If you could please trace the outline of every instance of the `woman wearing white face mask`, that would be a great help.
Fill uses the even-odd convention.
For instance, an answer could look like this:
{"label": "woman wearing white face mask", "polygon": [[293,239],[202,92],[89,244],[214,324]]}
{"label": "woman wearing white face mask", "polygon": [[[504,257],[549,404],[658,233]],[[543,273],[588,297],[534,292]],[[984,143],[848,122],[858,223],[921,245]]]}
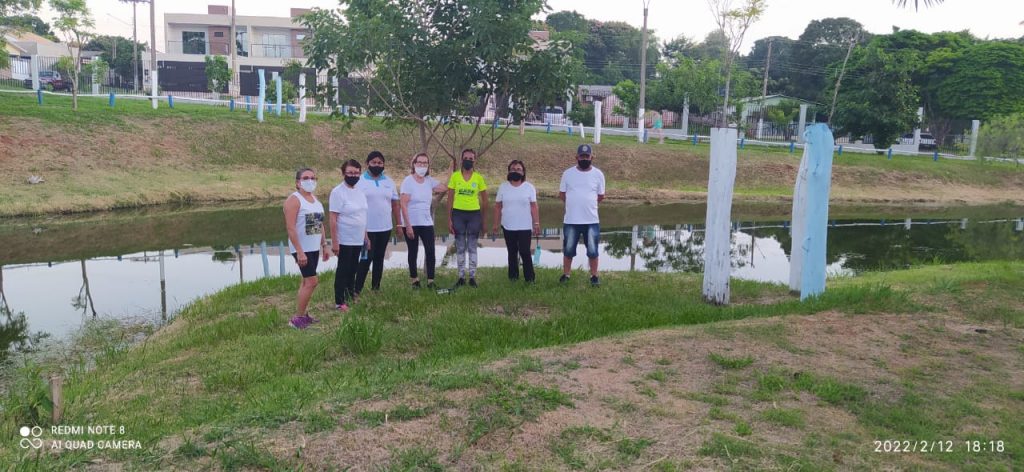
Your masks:
{"label": "woman wearing white face mask", "polygon": [[323,230],[324,208],[313,193],[317,182],[315,172],[309,168],[304,168],[297,171],[295,184],[296,190],[284,202],[284,211],[290,251],[299,266],[303,278],[298,293],[297,312],[288,324],[298,329],[303,329],[317,321],[307,313],[308,304],[318,283],[317,271],[318,261],[321,256],[325,262],[330,256]]}
{"label": "woman wearing white face mask", "polygon": [[421,287],[417,272],[417,262],[419,241],[423,242],[425,257],[425,268],[428,288],[434,288],[435,265],[434,224],[432,206],[434,193],[445,193],[448,185],[435,179],[429,175],[430,162],[427,153],[419,153],[413,157],[411,173],[403,181],[400,187],[400,198],[402,219],[406,224],[406,240],[408,248],[408,265],[413,289]]}

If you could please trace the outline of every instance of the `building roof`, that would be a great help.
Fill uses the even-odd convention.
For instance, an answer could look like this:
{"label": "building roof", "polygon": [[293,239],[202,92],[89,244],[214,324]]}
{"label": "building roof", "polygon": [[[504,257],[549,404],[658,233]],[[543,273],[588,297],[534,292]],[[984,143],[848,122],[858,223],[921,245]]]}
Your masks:
{"label": "building roof", "polygon": [[596,96],[608,96],[612,95],[613,86],[607,85],[579,85],[579,92],[582,94]]}
{"label": "building roof", "polygon": [[23,55],[36,55],[54,57],[64,56],[69,54],[66,45],[52,41],[46,38],[31,32],[10,30],[3,33],[8,45],[7,51],[12,54]]}

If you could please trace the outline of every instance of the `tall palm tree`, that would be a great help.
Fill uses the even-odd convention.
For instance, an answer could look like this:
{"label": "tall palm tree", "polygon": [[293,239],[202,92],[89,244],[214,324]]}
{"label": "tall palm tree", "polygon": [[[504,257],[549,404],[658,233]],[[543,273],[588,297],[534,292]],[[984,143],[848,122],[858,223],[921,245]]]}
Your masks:
{"label": "tall palm tree", "polygon": [[[915,9],[917,11],[922,3],[927,7],[934,6],[943,3],[944,0],[913,0],[913,4]],[[908,0],[893,0],[893,3],[900,7],[904,7],[908,4]]]}

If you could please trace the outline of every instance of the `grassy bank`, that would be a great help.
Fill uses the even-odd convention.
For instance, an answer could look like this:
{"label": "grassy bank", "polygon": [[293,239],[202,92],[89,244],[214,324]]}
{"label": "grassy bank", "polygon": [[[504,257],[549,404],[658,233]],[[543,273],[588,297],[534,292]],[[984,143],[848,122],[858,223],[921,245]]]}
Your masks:
{"label": "grassy bank", "polygon": [[[733,281],[733,306],[716,309],[700,302],[700,278],[686,274],[608,273],[600,290],[587,287],[580,273],[569,286],[557,286],[555,272],[543,270],[535,287],[507,283],[501,270],[484,270],[481,287],[445,296],[407,288],[403,275],[388,273],[382,294],[368,294],[344,319],[330,310],[330,275],[315,296],[311,313],[324,321],[303,333],[286,328],[297,278],[264,279],[238,286],[197,302],[146,342],[129,350],[113,335],[92,370],[65,361],[65,425],[109,424],[126,427],[124,434],[72,438],[139,440],[143,449],[30,453],[17,449],[17,426],[48,416],[36,369],[4,401],[0,461],[29,469],[73,468],[89,464],[140,469],[270,469],[381,468],[390,470],[495,469],[749,469],[826,470],[831,469],[1014,470],[1024,465],[1024,433],[1018,425],[1024,411],[1024,320],[1024,263],[987,263],[929,267],[832,281],[824,297],[800,304],[782,286]],[[948,453],[875,453],[873,440],[951,440],[956,448]],[[971,452],[963,441],[1003,441],[1002,452]]]}
{"label": "grassy bank", "polygon": [[[325,195],[339,175],[334,171],[342,158],[364,159],[369,149],[381,149],[389,158],[393,174],[417,146],[418,137],[408,129],[389,129],[374,121],[359,120],[348,130],[323,117],[311,116],[308,124],[300,125],[292,118],[267,117],[266,123],[257,124],[252,113],[178,103],[173,111],[165,106],[154,112],[146,101],[122,100],[111,110],[103,99],[82,98],[79,112],[71,112],[68,98],[47,97],[45,106],[38,106],[32,96],[0,93],[0,216],[109,209],[166,203],[214,202],[279,198],[291,189],[291,171],[303,164],[330,171],[321,188]],[[891,162],[880,156],[846,153],[835,161],[833,201],[883,205],[928,204],[938,205],[1024,202],[1020,189],[1024,181],[1024,172],[1010,164],[942,160],[936,163],[927,158],[895,157]],[[605,136],[597,151],[597,163],[609,177],[609,199],[653,201],[703,200],[707,182],[708,146],[683,143],[637,145],[630,137]],[[572,155],[580,138],[532,131],[520,137],[513,129],[480,161],[480,169],[493,183],[505,174],[505,163],[514,158],[527,163],[528,173],[543,195],[555,195],[561,171],[572,164]],[[790,155],[786,149],[748,147],[740,152],[736,194],[740,201],[781,201],[790,197],[800,155]],[[25,182],[30,175],[41,175],[47,182],[35,186]],[[434,171],[441,175],[447,163],[437,160]]]}

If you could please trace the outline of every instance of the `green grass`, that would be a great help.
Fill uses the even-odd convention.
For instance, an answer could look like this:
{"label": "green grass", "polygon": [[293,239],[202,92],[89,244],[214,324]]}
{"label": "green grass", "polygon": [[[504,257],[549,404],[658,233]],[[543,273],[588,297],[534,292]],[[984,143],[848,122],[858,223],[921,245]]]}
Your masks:
{"label": "green grass", "polygon": [[[79,111],[70,111],[70,98],[48,96],[43,106],[37,105],[33,96],[0,93],[0,124],[17,143],[32,142],[32,146],[9,146],[14,154],[0,169],[7,178],[0,181],[0,216],[136,207],[165,203],[212,202],[279,199],[291,184],[291,171],[308,165],[330,174],[332,183],[338,177],[336,169],[340,158],[362,159],[372,149],[380,149],[388,158],[389,171],[394,175],[405,174],[405,158],[421,146],[413,129],[388,127],[376,120],[358,119],[349,127],[323,116],[311,115],[307,124],[299,124],[294,117],[268,115],[264,124],[257,123],[252,113],[184,103],[152,110],[148,101],[122,99],[111,109],[105,99],[81,98]],[[905,181],[904,198],[947,199],[931,190],[950,183],[1006,194],[1001,200],[1021,202],[1018,190],[1024,181],[1024,169],[1002,163],[983,165],[962,161],[901,158],[890,161],[872,156],[846,154],[834,162],[837,181],[832,195],[850,201],[870,201],[863,190],[878,188],[881,177]],[[706,192],[709,146],[679,143],[639,145],[629,137],[606,136],[598,149],[595,162],[606,173],[611,197],[641,200],[677,199],[675,195],[651,191]],[[506,162],[516,158],[525,161],[531,179],[543,196],[555,196],[561,171],[572,165],[572,149],[582,141],[579,137],[531,131],[522,136],[510,131],[478,161],[478,169],[493,181],[504,175]],[[741,151],[735,192],[739,200],[779,201],[791,196],[797,157],[782,149],[749,147]],[[42,175],[47,183],[30,186],[24,182],[28,175]],[[435,174],[445,174],[446,157],[434,161]],[[71,146],[76,148],[74,159],[64,157]]]}
{"label": "green grass", "polygon": [[755,361],[751,356],[736,357],[730,357],[715,353],[709,354],[709,359],[716,364],[725,369],[741,369],[751,365]]}
{"label": "green grass", "polygon": [[[310,312],[325,321],[304,332],[286,328],[298,278],[268,278],[232,287],[192,304],[168,327],[143,344],[127,350],[113,342],[90,370],[75,367],[65,372],[65,424],[124,424],[131,438],[143,442],[148,452],[101,451],[42,458],[46,467],[68,468],[99,458],[143,468],[190,467],[189,458],[201,452],[226,468],[290,466],[274,462],[241,431],[272,431],[294,421],[306,432],[329,431],[339,426],[338,411],[347,411],[367,427],[383,422],[408,420],[432,415],[432,405],[403,405],[371,412],[356,406],[362,400],[391,398],[410,389],[424,388],[442,392],[472,390],[464,424],[454,426],[469,445],[513,430],[547,412],[576,405],[572,396],[553,387],[527,384],[516,377],[525,373],[546,373],[543,363],[523,351],[548,346],[566,345],[640,329],[713,323],[729,320],[835,311],[850,314],[929,312],[935,309],[914,300],[935,283],[937,274],[952,274],[958,284],[969,286],[995,281],[1000,299],[1024,289],[1024,265],[1014,262],[928,267],[834,282],[823,296],[803,303],[787,297],[784,285],[746,283],[743,289],[754,299],[781,300],[767,305],[751,304],[714,307],[701,302],[699,276],[684,274],[608,273],[600,290],[579,282],[565,286],[544,282],[530,287],[505,281],[502,269],[482,269],[480,289],[463,289],[450,296],[409,290],[404,277],[388,272],[381,295],[368,294],[343,321],[330,310],[330,290],[318,290]],[[1021,406],[975,406],[972,393],[984,398],[1013,398],[1013,390],[995,385],[981,386],[978,392],[945,393],[907,386],[895,402],[872,397],[869,388],[820,373],[789,370],[721,356],[726,364],[744,367],[723,370],[710,389],[688,397],[711,404],[710,418],[729,422],[730,436],[716,435],[706,441],[701,453],[718,458],[728,448],[730,454],[753,458],[762,453],[756,446],[731,436],[755,433],[752,416],[741,413],[746,402],[772,401],[809,393],[824,407],[845,409],[880,437],[940,434],[968,415],[1007,415]],[[49,412],[38,370],[21,372],[25,381],[1,398],[0,441],[11,442],[19,424],[46,424]],[[550,316],[519,320],[492,316],[494,306],[525,302],[544,309]],[[636,383],[637,393],[657,401],[660,392],[646,382],[659,386],[677,374],[661,367]],[[155,445],[166,439],[195,433],[204,439],[165,459]],[[796,429],[806,424],[798,413],[775,411],[760,419]],[[646,409],[620,400],[611,400],[619,413],[633,415]],[[23,452],[0,449],[0,461],[13,464],[26,459]],[[512,360],[506,372],[487,371],[480,367],[505,357]],[[1008,441],[1022,437],[1009,423],[998,426]],[[556,281],[558,270],[541,269],[537,280]],[[916,380],[921,386],[938,381],[939,376],[927,375]],[[638,361],[629,356],[622,364],[636,366]],[[328,274],[321,281],[325,288],[332,284]],[[637,450],[640,443],[628,443],[627,451]],[[440,280],[450,279],[453,274],[441,272]],[[71,358],[62,365],[79,365]]]}

